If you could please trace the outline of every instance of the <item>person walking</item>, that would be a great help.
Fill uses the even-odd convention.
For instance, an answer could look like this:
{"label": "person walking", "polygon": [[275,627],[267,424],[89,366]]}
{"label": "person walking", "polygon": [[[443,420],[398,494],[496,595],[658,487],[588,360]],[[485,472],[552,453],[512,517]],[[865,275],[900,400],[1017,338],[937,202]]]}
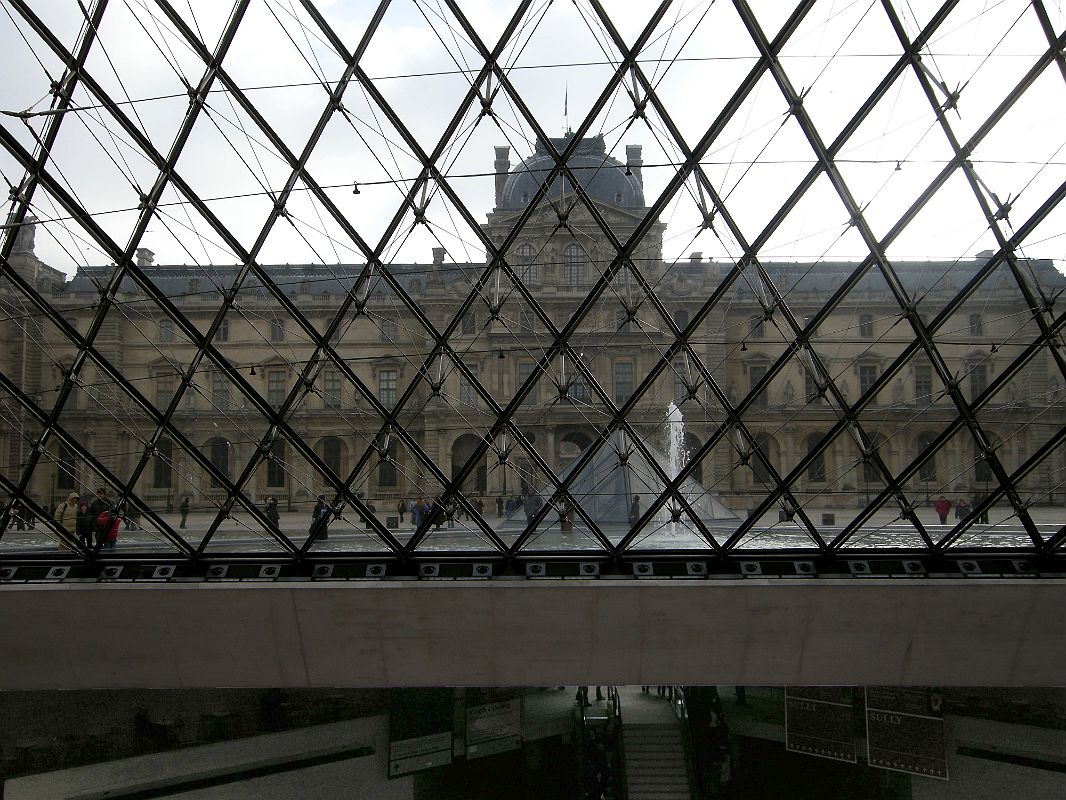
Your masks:
{"label": "person walking", "polygon": [[78,508],[77,527],[78,537],[87,549],[91,549],[93,545],[93,519],[88,510],[88,505],[84,500],[80,500]]}
{"label": "person walking", "polygon": [[108,514],[111,508],[111,504],[106,495],[106,491],[102,486],[96,490],[94,500],[88,505],[88,513],[92,522],[93,528],[96,535],[97,544],[103,544],[106,538],[109,519],[101,519],[101,515]]}
{"label": "person walking", "polygon": [[319,495],[313,511],[310,531],[312,535],[316,535],[316,539],[323,540],[328,539],[329,509],[325,501],[324,495]]}
{"label": "person walking", "polygon": [[495,501],[497,513],[497,517],[502,517],[504,513],[504,501],[502,496],[497,496]]}
{"label": "person walking", "polygon": [[410,510],[413,527],[416,529],[420,526],[424,511],[424,506],[422,498],[418,497],[411,505]]}
{"label": "person walking", "polygon": [[397,503],[397,510],[399,517],[399,524],[403,525],[404,521],[404,516],[408,509],[408,505],[406,499],[402,498]]}
{"label": "person walking", "polygon": [[54,518],[61,528],[73,536],[77,536],[77,529],[79,498],[76,492],[71,491],[64,502],[58,505],[54,512]]}
{"label": "person walking", "polygon": [[188,515],[190,510],[190,500],[188,496],[185,496],[182,501],[179,507],[180,519],[180,529],[185,529]]}
{"label": "person walking", "polygon": [[934,507],[940,519],[940,524],[946,524],[948,515],[952,508],[952,503],[942,495],[941,495],[935,504]]}
{"label": "person walking", "polygon": [[267,498],[264,513],[269,523],[275,528],[280,530],[280,515],[278,509],[276,498],[270,497]]}
{"label": "person walking", "polygon": [[[972,508],[976,510],[980,503],[984,500],[985,496],[979,492],[974,494],[972,504]],[[988,524],[988,512],[987,509],[978,513],[977,518],[974,522]]]}
{"label": "person walking", "polygon": [[640,517],[640,497],[634,493],[629,511],[629,523],[631,527],[636,524]]}
{"label": "person walking", "polygon": [[964,520],[968,515],[968,502],[964,499],[959,499],[955,506],[955,513],[954,515],[956,520]]}

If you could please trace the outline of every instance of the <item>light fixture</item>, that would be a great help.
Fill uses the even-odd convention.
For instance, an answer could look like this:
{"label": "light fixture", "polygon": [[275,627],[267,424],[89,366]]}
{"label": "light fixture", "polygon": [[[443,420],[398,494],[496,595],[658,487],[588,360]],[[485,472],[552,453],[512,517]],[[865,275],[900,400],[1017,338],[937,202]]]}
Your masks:
{"label": "light fixture", "polygon": [[254,377],[257,373],[256,372],[255,366],[253,365],[250,370],[250,375]]}
{"label": "light fixture", "polygon": [[360,193],[359,185],[356,181],[356,183],[353,183],[353,195],[359,195]]}
{"label": "light fixture", "polygon": [[742,341],[741,352],[747,352],[746,341]]}

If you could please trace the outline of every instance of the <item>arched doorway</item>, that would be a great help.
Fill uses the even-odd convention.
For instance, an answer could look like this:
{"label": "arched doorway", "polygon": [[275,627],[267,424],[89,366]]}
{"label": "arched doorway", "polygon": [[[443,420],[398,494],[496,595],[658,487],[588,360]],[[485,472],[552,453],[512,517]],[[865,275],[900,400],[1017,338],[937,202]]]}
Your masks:
{"label": "arched doorway", "polygon": [[[451,455],[452,466],[451,473],[453,480],[465,466],[482,442],[480,438],[472,434],[464,434],[453,443]],[[483,453],[472,476],[474,483],[470,483],[471,477],[467,478],[465,485],[468,492],[471,488],[476,492],[482,494],[487,493],[487,469],[486,460]]]}
{"label": "arched doorway", "polygon": [[[207,442],[207,448],[211,464],[222,476],[226,480],[230,480],[230,454],[231,446],[229,441],[221,437],[214,437]],[[212,487],[217,488],[222,486],[223,482],[213,475],[210,482]]]}
{"label": "arched doorway", "polygon": [[342,480],[346,477],[345,470],[345,445],[339,437],[331,436],[323,439],[319,444],[318,453],[324,464],[332,473]]}
{"label": "arched doorway", "polygon": [[581,430],[571,430],[562,435],[559,440],[558,449],[559,462],[560,468],[564,468],[572,462],[585,450],[593,444],[594,438],[591,434]]}

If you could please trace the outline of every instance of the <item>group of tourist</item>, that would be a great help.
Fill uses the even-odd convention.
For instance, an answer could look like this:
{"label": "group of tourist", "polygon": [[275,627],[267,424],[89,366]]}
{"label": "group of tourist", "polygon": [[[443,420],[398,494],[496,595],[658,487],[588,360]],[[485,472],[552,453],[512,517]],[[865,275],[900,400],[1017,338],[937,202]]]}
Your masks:
{"label": "group of tourist", "polygon": [[[939,518],[941,524],[947,524],[949,516],[954,508],[954,518],[959,522],[969,517],[973,509],[977,508],[986,497],[979,493],[974,495],[971,506],[963,497],[954,502],[941,494],[933,506]],[[978,513],[974,521],[978,523],[989,523],[987,508]]]}
{"label": "group of tourist", "polygon": [[128,527],[132,520],[108,499],[105,488],[97,489],[93,500],[88,503],[81,499],[77,492],[71,491],[65,501],[57,505],[53,514],[53,518],[63,530],[72,535],[87,549],[98,546],[104,549],[113,549],[116,545],[120,528],[125,518]]}
{"label": "group of tourist", "polygon": [[[404,523],[405,514],[409,513],[413,527],[418,529],[425,521],[439,529],[446,523],[448,528],[454,528],[456,521],[464,518],[472,519],[468,509],[461,504],[454,498],[443,502],[439,496],[433,499],[420,497],[410,502],[405,499],[400,499],[397,504],[400,524]],[[480,515],[484,512],[484,501],[479,497],[473,497],[468,500],[470,506]]]}

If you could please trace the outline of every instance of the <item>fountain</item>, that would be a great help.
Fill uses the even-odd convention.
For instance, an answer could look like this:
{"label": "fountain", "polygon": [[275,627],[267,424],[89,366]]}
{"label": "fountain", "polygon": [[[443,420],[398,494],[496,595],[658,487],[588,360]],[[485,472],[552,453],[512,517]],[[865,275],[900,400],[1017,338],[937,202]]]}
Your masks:
{"label": "fountain", "polygon": [[[667,474],[671,481],[676,479],[684,465],[687,457],[683,415],[680,409],[674,402],[670,401],[667,408],[666,422],[668,441],[668,452]],[[675,535],[688,530],[688,526],[684,526],[676,520],[676,513],[679,509],[675,501],[670,500],[659,511],[656,518],[661,525],[663,530]]]}
{"label": "fountain", "polygon": [[[582,510],[614,542],[629,534],[632,524],[629,515],[632,497],[639,497],[640,511],[645,511],[667,488],[651,464],[652,460],[671,481],[677,480],[687,461],[684,421],[680,408],[672,402],[668,405],[665,426],[667,439],[665,452],[643,438],[644,451],[635,446],[630,433],[624,430],[615,430],[576,475],[571,475],[581,457],[561,472],[560,478],[569,478],[569,492]],[[649,537],[668,536],[671,540],[690,539],[693,547],[706,546],[686,513],[682,512],[675,499],[664,504],[641,532],[640,539],[648,546],[657,547]],[[737,515],[690,477],[683,480],[678,488],[692,512],[708,527],[732,530],[739,522]],[[538,526],[538,531],[558,530],[558,514],[550,513]],[[525,527],[525,513],[516,512],[503,526]],[[551,503],[552,489],[542,490],[541,502]],[[576,514],[574,523],[576,531],[586,527]]]}

